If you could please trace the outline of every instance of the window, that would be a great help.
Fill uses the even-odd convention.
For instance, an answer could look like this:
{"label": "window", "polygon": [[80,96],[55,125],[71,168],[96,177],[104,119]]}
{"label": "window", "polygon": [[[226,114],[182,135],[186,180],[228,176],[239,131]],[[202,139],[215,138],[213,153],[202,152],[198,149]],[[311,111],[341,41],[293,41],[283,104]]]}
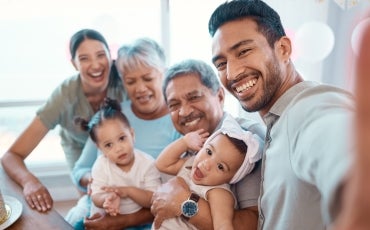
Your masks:
{"label": "window", "polygon": [[[1,36],[0,49],[2,54],[0,58],[0,158],[20,133],[28,124],[34,116],[37,109],[60,82],[76,73],[70,62],[68,46],[70,37],[78,30],[84,28],[91,28],[96,29],[102,33],[109,43],[112,55],[115,59],[116,52],[120,44],[129,42],[137,37],[148,36],[160,42],[161,38],[161,0],[137,0],[133,1],[123,0],[109,0],[105,1],[93,0],[66,0],[62,1],[34,0],[30,1],[22,0],[0,1],[0,30]],[[26,163],[34,164],[53,161],[58,162],[65,161],[64,154],[59,143],[58,128],[50,132],[47,136],[27,159]]]}
{"label": "window", "polygon": [[[108,40],[113,57],[121,44],[143,36],[151,37],[161,43],[166,50],[170,65],[188,57],[201,59],[211,64],[211,39],[208,33],[208,20],[213,10],[225,0],[104,0],[67,0],[61,1],[39,0],[9,0],[0,2],[0,32],[1,36],[0,49],[0,156],[7,150],[9,146],[34,116],[36,110],[60,82],[76,73],[69,60],[68,42],[71,35],[79,29],[88,27],[99,30]],[[323,0],[284,0],[280,1],[266,0],[281,15],[282,21],[293,44],[293,61],[304,78],[334,84],[349,89],[348,74],[350,69],[348,52],[358,18],[369,9],[369,1],[353,1],[353,5],[343,5],[349,1]],[[49,133],[27,160],[30,164],[51,161],[64,162],[64,156],[59,143],[58,129]],[[248,114],[242,111],[237,101],[227,94],[225,109],[234,115],[251,116],[259,120],[258,114]],[[305,39],[303,45],[301,39]]]}

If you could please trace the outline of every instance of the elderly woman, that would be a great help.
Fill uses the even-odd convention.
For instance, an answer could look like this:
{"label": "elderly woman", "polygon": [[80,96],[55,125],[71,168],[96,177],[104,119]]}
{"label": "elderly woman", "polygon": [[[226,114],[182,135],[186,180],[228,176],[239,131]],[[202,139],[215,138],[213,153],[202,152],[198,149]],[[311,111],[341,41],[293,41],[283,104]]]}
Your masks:
{"label": "elderly woman", "polygon": [[[163,149],[170,143],[182,136],[174,129],[162,91],[162,84],[166,67],[166,62],[163,50],[155,41],[147,38],[142,38],[135,41],[131,44],[122,46],[118,51],[118,53],[116,65],[129,99],[122,104],[122,110],[128,118],[130,123],[135,131],[135,147],[147,153],[156,158]],[[114,226],[118,226],[122,229],[132,226],[136,226],[153,221],[153,218],[149,209],[142,209],[136,213],[116,216],[112,219],[109,215],[99,216],[94,216],[89,219],[85,220],[85,227],[97,227],[106,226],[108,222]],[[97,147],[90,141],[88,141],[81,157],[76,164],[73,171],[72,176],[73,181],[81,190],[85,192],[91,176],[90,175],[91,168],[97,156]],[[87,196],[83,196],[77,204],[68,214],[66,218],[71,224],[76,226],[76,222],[81,224],[81,218],[86,215],[90,202]]]}

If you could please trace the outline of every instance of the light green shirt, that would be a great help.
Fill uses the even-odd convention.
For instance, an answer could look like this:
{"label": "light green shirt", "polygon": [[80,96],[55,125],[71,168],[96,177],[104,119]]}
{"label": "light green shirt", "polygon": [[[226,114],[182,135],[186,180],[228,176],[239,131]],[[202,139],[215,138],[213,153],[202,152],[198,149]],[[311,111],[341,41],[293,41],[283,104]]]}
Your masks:
{"label": "light green shirt", "polygon": [[[56,88],[43,106],[37,110],[37,114],[45,126],[50,129],[54,129],[58,124],[60,127],[61,144],[67,160],[68,165],[71,170],[79,157],[88,137],[88,132],[82,130],[74,124],[74,117],[81,117],[89,120],[94,114],[93,110],[83,92],[81,82],[79,75],[75,75],[65,80]],[[124,100],[125,96],[121,81],[116,78],[116,82],[110,81],[108,88],[107,96],[120,101],[121,102]],[[52,148],[49,152],[53,152]]]}
{"label": "light green shirt", "polygon": [[330,86],[306,81],[295,85],[283,94],[263,118],[268,128],[262,165],[262,176],[261,193],[259,203],[260,212],[259,221],[259,229],[290,230],[318,230],[327,228],[338,210],[336,196],[341,183],[349,168],[351,160],[350,156],[353,150],[350,146],[351,128],[351,122],[354,110],[354,103],[353,98],[347,91]]}

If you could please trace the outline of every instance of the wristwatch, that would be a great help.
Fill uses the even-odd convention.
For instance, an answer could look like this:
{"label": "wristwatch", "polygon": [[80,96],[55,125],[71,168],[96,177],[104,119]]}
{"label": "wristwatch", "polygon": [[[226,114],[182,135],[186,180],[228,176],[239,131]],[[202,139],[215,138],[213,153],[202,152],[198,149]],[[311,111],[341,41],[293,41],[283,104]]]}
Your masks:
{"label": "wristwatch", "polygon": [[181,205],[181,217],[186,220],[188,220],[192,217],[195,216],[198,212],[198,207],[199,195],[196,194],[192,192],[188,199],[184,201]]}

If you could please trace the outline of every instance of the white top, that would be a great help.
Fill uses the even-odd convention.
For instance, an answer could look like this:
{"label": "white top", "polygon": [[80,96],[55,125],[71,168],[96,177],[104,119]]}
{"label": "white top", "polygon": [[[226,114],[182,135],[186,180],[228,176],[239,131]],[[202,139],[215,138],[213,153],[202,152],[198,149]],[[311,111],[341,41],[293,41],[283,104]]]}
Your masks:
{"label": "white top", "polygon": [[[91,185],[92,195],[98,193],[106,192],[100,189],[103,186],[132,186],[152,191],[155,191],[161,183],[160,174],[154,164],[154,159],[150,155],[135,149],[135,160],[133,165],[129,172],[125,172],[103,155],[99,155],[92,168],[92,175],[93,181]],[[122,198],[120,206],[120,214],[128,214],[136,212],[142,208],[141,206],[129,198]],[[99,210],[92,204],[91,215]]]}

